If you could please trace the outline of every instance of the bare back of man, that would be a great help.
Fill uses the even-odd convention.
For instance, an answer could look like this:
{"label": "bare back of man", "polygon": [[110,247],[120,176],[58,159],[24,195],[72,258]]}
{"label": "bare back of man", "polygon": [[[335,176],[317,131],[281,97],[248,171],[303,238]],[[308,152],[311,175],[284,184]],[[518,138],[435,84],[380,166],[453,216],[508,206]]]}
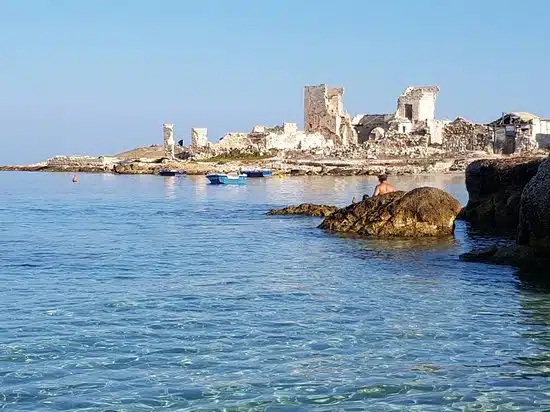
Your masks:
{"label": "bare back of man", "polygon": [[388,193],[394,192],[397,190],[394,186],[387,182],[387,176],[383,175],[379,177],[379,182],[380,182],[376,187],[373,196],[382,195]]}

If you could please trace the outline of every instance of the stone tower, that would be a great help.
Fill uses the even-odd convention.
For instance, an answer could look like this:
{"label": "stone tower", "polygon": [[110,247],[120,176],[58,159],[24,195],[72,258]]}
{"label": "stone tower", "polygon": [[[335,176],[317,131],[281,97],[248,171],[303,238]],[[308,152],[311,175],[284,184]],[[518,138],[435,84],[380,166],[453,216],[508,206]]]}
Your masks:
{"label": "stone tower", "polygon": [[164,149],[164,153],[166,158],[170,159],[174,159],[174,148],[175,144],[174,135],[174,124],[163,124]]}
{"label": "stone tower", "polygon": [[343,99],[344,89],[340,87],[328,87],[325,83],[317,86],[306,86],[304,92],[304,128],[307,133],[319,133],[333,140],[336,145],[344,146],[357,144],[357,134],[352,125],[351,118],[344,110],[343,105]]}

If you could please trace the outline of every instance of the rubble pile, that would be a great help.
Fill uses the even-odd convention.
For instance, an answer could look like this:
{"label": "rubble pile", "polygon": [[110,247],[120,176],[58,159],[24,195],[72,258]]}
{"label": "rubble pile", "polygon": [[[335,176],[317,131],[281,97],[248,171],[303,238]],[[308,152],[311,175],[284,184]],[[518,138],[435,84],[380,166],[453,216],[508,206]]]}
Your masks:
{"label": "rubble pile", "polygon": [[366,158],[374,159],[383,158],[397,158],[401,157],[416,158],[420,158],[427,157],[429,153],[427,142],[427,134],[405,133],[400,133],[391,129],[382,137],[373,139],[367,141],[362,145],[366,153]]}
{"label": "rubble pile", "polygon": [[536,153],[541,151],[538,144],[537,144],[536,140],[531,139],[528,135],[524,134],[520,134],[516,139],[516,153]]}
{"label": "rubble pile", "polygon": [[492,139],[490,130],[487,126],[476,124],[463,118],[459,117],[444,127],[442,149],[451,153],[464,153],[468,151],[481,151],[492,152]]}

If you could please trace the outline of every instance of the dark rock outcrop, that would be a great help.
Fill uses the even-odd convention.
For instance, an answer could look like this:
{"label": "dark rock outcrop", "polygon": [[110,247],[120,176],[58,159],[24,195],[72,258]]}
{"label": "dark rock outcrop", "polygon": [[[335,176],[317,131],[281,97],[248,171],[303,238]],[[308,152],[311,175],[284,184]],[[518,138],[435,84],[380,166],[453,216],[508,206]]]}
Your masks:
{"label": "dark rock outcrop", "polygon": [[520,197],[516,219],[519,224],[517,228],[516,244],[508,247],[495,247],[487,249],[474,251],[461,255],[461,259],[465,261],[517,266],[521,268],[541,270],[548,276],[548,267],[550,267],[550,158],[542,161],[524,163],[523,167],[512,168],[508,173],[516,173],[514,182],[522,182],[526,177],[526,173],[531,173],[531,167],[537,165],[537,171],[524,187]]}
{"label": "dark rock outcrop", "polygon": [[454,231],[454,221],[461,208],[460,203],[449,194],[439,189],[428,187],[422,187],[407,192],[399,191],[370,198],[336,211],[325,219],[319,227],[324,229],[361,235],[378,236],[417,237],[428,236],[443,236],[452,235]]}
{"label": "dark rock outcrop", "polygon": [[505,247],[493,247],[485,249],[477,250],[462,254],[460,257],[461,261],[470,262],[485,263],[499,265],[507,265],[530,269],[547,269],[550,263],[550,259],[543,256],[537,256],[532,248],[528,246],[516,245]]}
{"label": "dark rock outcrop", "polygon": [[271,215],[304,215],[318,217],[325,217],[330,215],[339,209],[336,206],[320,205],[305,203],[297,206],[291,206],[281,209],[272,209],[266,214]]}
{"label": "dark rock outcrop", "polygon": [[536,174],[525,187],[522,194],[521,199],[519,215],[519,223],[517,239],[518,245],[523,245],[531,247],[536,256],[541,256],[550,257],[550,157],[540,165]]}
{"label": "dark rock outcrop", "polygon": [[472,162],[466,169],[466,185],[469,195],[469,200],[467,205],[461,212],[458,217],[478,226],[491,226],[506,230],[516,230],[519,220],[519,212],[521,195],[524,188],[535,174],[543,159],[539,158],[532,158],[519,157],[503,159],[485,159]]}

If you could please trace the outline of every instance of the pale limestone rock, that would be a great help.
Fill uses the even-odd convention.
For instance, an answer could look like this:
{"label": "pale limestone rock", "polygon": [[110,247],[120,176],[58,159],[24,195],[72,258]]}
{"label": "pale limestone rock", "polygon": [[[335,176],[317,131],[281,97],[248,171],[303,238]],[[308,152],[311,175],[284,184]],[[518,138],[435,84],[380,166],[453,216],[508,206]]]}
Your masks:
{"label": "pale limestone rock", "polygon": [[175,144],[174,135],[174,124],[163,124],[164,149],[165,153],[165,157],[169,159],[174,159],[174,148]]}

